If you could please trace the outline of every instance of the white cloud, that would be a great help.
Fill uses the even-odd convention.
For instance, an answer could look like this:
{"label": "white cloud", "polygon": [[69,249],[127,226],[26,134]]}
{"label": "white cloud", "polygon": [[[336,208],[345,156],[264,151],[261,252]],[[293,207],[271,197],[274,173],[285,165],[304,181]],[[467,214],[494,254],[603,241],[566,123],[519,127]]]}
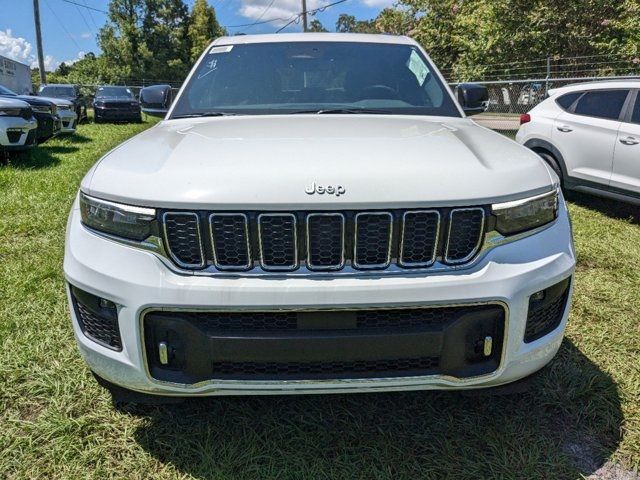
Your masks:
{"label": "white cloud", "polygon": [[92,38],[92,33],[90,32],[84,32],[80,34],[80,38],[83,39],[88,39]]}
{"label": "white cloud", "polygon": [[4,56],[23,63],[28,62],[33,58],[33,47],[27,40],[21,37],[13,37],[11,29],[4,31],[0,30],[0,55]]}
{"label": "white cloud", "polygon": [[[0,55],[4,56],[29,65],[33,68],[38,68],[38,63],[36,53],[31,43],[21,37],[13,37],[11,29],[4,31],[0,30]],[[46,71],[55,71],[62,62],[58,60],[52,55],[45,55],[44,62]],[[64,60],[65,65],[70,65],[85,57],[85,51],[80,51],[75,59]]]}
{"label": "white cloud", "polygon": [[[269,24],[275,26],[281,26],[285,24],[301,11],[301,5],[300,0],[281,0],[274,4],[263,14],[271,2],[271,0],[241,0],[241,5],[239,14],[251,20],[268,20],[274,18],[280,18],[280,21],[275,21]],[[307,0],[307,9],[310,10],[321,7],[329,2],[325,0]]]}
{"label": "white cloud", "polygon": [[380,9],[393,6],[396,2],[398,0],[361,0],[363,4],[369,7],[376,8],[380,8]]}

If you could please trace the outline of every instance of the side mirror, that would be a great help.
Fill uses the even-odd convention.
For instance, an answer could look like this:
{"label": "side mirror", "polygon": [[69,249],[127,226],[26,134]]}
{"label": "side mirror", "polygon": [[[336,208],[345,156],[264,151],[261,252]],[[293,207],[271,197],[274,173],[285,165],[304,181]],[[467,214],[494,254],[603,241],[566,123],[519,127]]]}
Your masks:
{"label": "side mirror", "polygon": [[485,86],[471,83],[463,83],[456,86],[455,91],[456,97],[465,112],[468,116],[483,113],[488,107],[489,96],[487,88]]}
{"label": "side mirror", "polygon": [[172,91],[170,85],[154,85],[140,89],[139,99],[142,112],[148,115],[156,117],[164,117],[168,111],[173,99]]}

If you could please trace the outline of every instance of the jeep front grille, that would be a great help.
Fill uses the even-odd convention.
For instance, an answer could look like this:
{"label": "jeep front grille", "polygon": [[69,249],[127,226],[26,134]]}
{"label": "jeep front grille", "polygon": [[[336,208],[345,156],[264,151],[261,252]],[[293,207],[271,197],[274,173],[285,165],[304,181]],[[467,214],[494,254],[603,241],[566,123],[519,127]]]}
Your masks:
{"label": "jeep front grille", "polygon": [[436,264],[453,266],[470,262],[481,249],[486,220],[485,209],[480,207],[467,208],[377,211],[307,212],[166,212],[161,216],[165,247],[171,259],[180,267],[194,270],[207,268],[214,271],[248,271],[256,269],[277,272],[293,271],[301,267],[314,271],[336,271],[347,267],[359,270],[384,270],[394,265],[403,269],[428,268]]}

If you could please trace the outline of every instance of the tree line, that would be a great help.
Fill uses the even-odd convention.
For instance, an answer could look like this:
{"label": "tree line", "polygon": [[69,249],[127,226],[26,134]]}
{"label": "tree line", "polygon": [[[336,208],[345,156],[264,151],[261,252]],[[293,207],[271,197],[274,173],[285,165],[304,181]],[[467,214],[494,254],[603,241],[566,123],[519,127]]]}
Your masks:
{"label": "tree line", "polygon": [[86,84],[139,82],[144,79],[151,81],[175,82],[179,83],[184,79],[195,60],[212,40],[227,33],[217,20],[215,10],[204,0],[196,0],[190,12],[184,0],[110,0],[107,23],[99,30],[97,41],[103,54],[97,55],[90,53],[71,65],[61,64],[56,71],[48,76],[48,82]]}
{"label": "tree line", "polygon": [[[339,16],[334,28],[336,32],[385,33],[411,36],[422,45],[451,81],[461,81],[500,76],[508,77],[528,74],[526,64],[542,70],[544,65],[531,63],[535,59],[576,57],[578,63],[587,57],[597,59],[593,63],[598,74],[640,74],[640,0],[462,0],[399,0],[394,6],[383,10],[373,19],[359,19],[346,13]],[[196,0],[190,12],[183,0],[110,0],[107,22],[97,36],[102,55],[89,54],[71,66],[62,65],[49,80],[74,83],[120,83],[133,80],[172,81],[179,83],[184,79],[193,63],[210,41],[227,33],[217,20],[214,9],[204,0]],[[310,29],[316,32],[328,31],[319,19],[312,19]]]}

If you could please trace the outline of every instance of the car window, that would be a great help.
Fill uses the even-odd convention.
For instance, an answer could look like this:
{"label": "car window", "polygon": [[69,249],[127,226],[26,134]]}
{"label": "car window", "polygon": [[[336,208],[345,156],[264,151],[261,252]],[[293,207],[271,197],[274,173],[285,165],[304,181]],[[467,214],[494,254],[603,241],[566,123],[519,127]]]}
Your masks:
{"label": "car window", "polygon": [[244,114],[282,114],[339,108],[356,109],[372,109],[391,114],[461,116],[448,90],[435,73],[435,69],[416,47],[411,45],[356,42],[277,42],[213,46],[197,67],[175,107],[171,117],[188,116],[217,112]]}
{"label": "car window", "polygon": [[629,91],[630,90],[596,90],[594,91],[586,92],[577,103],[574,114],[614,120],[618,119],[623,106]]}
{"label": "car window", "polygon": [[640,124],[640,94],[636,96],[635,106],[632,115],[631,122],[636,123]]}
{"label": "car window", "polygon": [[573,92],[565,94],[556,99],[556,103],[565,110],[568,110],[573,104],[584,92],[580,91],[581,92]]}

